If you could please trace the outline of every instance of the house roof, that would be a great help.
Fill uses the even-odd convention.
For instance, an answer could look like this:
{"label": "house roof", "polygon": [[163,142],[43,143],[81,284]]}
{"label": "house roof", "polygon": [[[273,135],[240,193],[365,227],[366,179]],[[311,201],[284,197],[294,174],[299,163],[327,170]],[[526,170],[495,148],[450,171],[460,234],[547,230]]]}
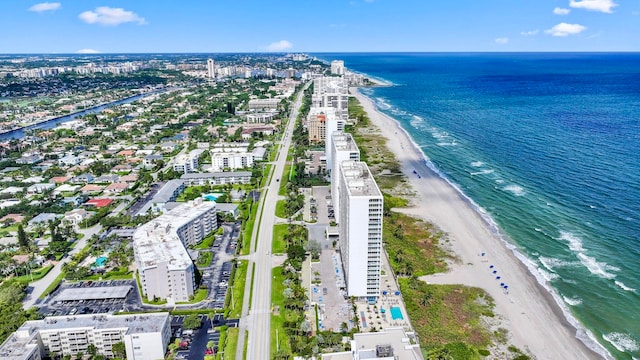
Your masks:
{"label": "house roof", "polygon": [[91,205],[99,208],[109,206],[113,201],[113,199],[103,198],[105,199],[101,199],[95,198],[97,199],[91,199],[86,202],[85,205]]}

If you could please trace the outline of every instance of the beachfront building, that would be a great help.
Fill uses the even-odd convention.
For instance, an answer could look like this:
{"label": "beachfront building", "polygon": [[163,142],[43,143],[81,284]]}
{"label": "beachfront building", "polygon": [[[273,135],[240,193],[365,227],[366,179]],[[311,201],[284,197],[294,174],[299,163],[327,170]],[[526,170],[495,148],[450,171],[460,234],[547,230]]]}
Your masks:
{"label": "beachfront building", "polygon": [[335,116],[327,119],[325,126],[325,138],[324,136],[325,143],[325,152],[327,168],[330,172],[332,165],[332,155],[331,150],[333,146],[332,143],[332,134],[335,132],[343,132],[345,125],[345,121]]}
{"label": "beachfront building", "polygon": [[138,228],[133,235],[134,252],[135,262],[138,273],[143,294],[148,298],[170,299],[176,302],[188,301],[194,292],[195,286],[194,266],[187,250],[188,246],[198,243],[211,232],[217,229],[216,202],[205,202],[200,199],[196,199],[175,208]]}
{"label": "beachfront building", "polygon": [[252,153],[248,152],[242,152],[240,153],[211,153],[212,168],[211,168],[213,172],[222,171],[226,169],[242,169],[249,168],[253,167],[254,161]]}
{"label": "beachfront building", "polygon": [[110,358],[115,357],[112,350],[113,344],[123,342],[126,349],[126,359],[131,360],[152,360],[163,359],[165,351],[170,341],[171,331],[169,313],[157,313],[120,315],[104,314],[47,317],[41,320],[26,321],[20,328],[9,336],[0,347],[0,358],[6,360],[39,360],[43,358],[53,358],[57,356],[75,356],[80,353],[87,354],[89,345],[95,346],[97,353]]}
{"label": "beachfront building", "polygon": [[183,179],[174,179],[169,181],[155,194],[153,198],[144,204],[136,214],[136,216],[147,214],[150,210],[156,212],[163,212],[165,204],[176,200],[181,193],[186,189]]}
{"label": "beachfront building", "polygon": [[[327,153],[327,168],[331,175],[331,198],[334,211],[335,219],[340,219],[340,193],[341,165],[343,161],[360,161],[360,152],[351,134],[337,131],[332,134],[332,144],[331,148]],[[330,167],[329,156],[330,153],[332,161]]]}
{"label": "beachfront building", "polygon": [[345,70],[344,61],[342,60],[333,60],[330,65],[332,75],[343,75],[345,74]]}
{"label": "beachfront building", "polygon": [[414,332],[407,332],[402,328],[397,328],[388,328],[378,332],[367,332],[354,334],[351,344],[351,351],[322,354],[322,360],[360,360],[365,359],[388,360],[424,360]]}
{"label": "beachfront building", "polygon": [[341,161],[339,193],[340,199],[340,230],[339,247],[342,257],[348,296],[372,298],[380,295],[380,284],[382,252],[383,197],[366,163],[358,161]]}
{"label": "beachfront building", "polygon": [[[308,136],[310,142],[324,142],[326,149],[330,149],[330,135],[332,132],[344,129],[344,121],[337,117],[336,114],[335,109],[330,107],[311,107],[308,114],[307,119]],[[327,142],[327,138],[329,135],[329,145]]]}
{"label": "beachfront building", "polygon": [[331,107],[335,109],[335,113],[337,117],[345,121],[348,121],[348,99],[349,101],[348,85],[347,81],[342,77],[322,77],[314,79],[314,92],[312,95],[312,107]]}
{"label": "beachfront building", "polygon": [[201,154],[206,150],[202,149],[195,149],[186,154],[180,154],[174,159],[173,168],[174,171],[185,174],[190,173],[196,172],[199,166],[199,158]]}

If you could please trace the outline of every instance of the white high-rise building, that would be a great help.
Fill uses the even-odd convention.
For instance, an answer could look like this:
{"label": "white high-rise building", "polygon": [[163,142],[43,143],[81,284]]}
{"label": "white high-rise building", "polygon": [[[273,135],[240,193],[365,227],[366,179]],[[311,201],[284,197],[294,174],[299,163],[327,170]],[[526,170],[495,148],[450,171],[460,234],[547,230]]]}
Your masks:
{"label": "white high-rise building", "polygon": [[332,154],[331,150],[333,146],[332,143],[333,142],[332,135],[335,132],[343,132],[345,124],[345,120],[341,119],[335,115],[329,118],[328,116],[325,126],[325,134],[324,138],[325,142],[325,152],[326,156],[327,170],[330,172],[333,166]]}
{"label": "white high-rise building", "polygon": [[185,247],[198,243],[206,236],[217,228],[216,202],[205,202],[201,199],[197,199],[179,206],[138,228],[133,235],[134,258],[143,293],[148,298],[171,299],[176,302],[189,301],[195,290],[195,275],[193,262]]}
{"label": "white high-rise building", "polygon": [[336,110],[336,115],[344,121],[348,121],[348,102],[349,98],[347,81],[342,77],[321,77],[314,80],[314,92],[312,96],[312,107],[332,107]]}
{"label": "white high-rise building", "polygon": [[366,163],[357,161],[341,161],[340,195],[339,247],[342,257],[348,296],[365,297],[376,297],[380,295],[380,284],[382,252],[383,201],[383,197]]}
{"label": "white high-rise building", "polygon": [[73,356],[79,353],[87,354],[89,345],[95,346],[97,353],[110,358],[114,356],[112,349],[113,344],[121,342],[125,343],[126,355],[127,360],[152,360],[163,359],[171,336],[171,324],[169,313],[130,314],[126,315],[97,314],[47,317],[42,320],[27,321],[15,332],[10,335],[0,347],[0,358],[7,360],[37,360],[55,355]]}
{"label": "white high-rise building", "polygon": [[345,70],[344,61],[342,60],[333,60],[331,63],[331,74],[336,75],[343,75],[345,74]]}
{"label": "white high-rise building", "polygon": [[209,58],[207,61],[207,64],[208,78],[213,79],[214,79],[216,75],[215,72],[215,64],[213,59]]}
{"label": "white high-rise building", "polygon": [[[351,134],[339,131],[332,133],[332,144],[331,148],[327,153],[327,169],[330,173],[331,177],[331,198],[334,211],[335,219],[340,220],[340,194],[341,162],[349,160],[356,161],[360,161],[360,152]],[[329,152],[331,155],[331,168],[329,168]]]}

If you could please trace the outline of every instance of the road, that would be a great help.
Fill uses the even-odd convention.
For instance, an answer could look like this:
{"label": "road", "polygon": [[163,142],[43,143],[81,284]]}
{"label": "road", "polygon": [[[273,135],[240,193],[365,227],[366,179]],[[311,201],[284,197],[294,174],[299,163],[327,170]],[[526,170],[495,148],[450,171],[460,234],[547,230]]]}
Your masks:
{"label": "road", "polygon": [[262,194],[255,222],[259,225],[254,228],[254,240],[257,232],[257,246],[252,244],[252,258],[255,265],[254,278],[251,282],[252,270],[248,271],[247,288],[253,284],[251,310],[249,314],[248,305],[249,292],[245,291],[241,324],[241,328],[236,355],[236,359],[242,359],[244,347],[244,329],[249,330],[246,359],[270,359],[270,344],[271,340],[270,325],[271,312],[272,264],[271,255],[273,228],[276,220],[275,209],[280,183],[284,170],[298,113],[301,105],[304,91],[310,84],[309,82],[299,93],[292,107],[289,120],[284,132],[279,150],[274,163],[272,175]]}

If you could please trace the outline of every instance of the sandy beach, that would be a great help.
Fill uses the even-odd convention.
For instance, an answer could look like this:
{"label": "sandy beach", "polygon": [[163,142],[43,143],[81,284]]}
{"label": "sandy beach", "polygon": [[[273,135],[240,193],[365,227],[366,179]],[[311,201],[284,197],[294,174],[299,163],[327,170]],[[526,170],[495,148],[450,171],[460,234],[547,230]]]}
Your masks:
{"label": "sandy beach", "polygon": [[[388,147],[396,155],[415,194],[411,201],[411,207],[403,212],[421,217],[435,224],[448,234],[452,243],[451,248],[461,262],[452,266],[451,272],[422,277],[421,280],[435,284],[462,284],[485,289],[495,299],[495,313],[504,320],[502,326],[508,329],[510,334],[509,343],[531,353],[538,359],[597,359],[602,358],[576,338],[576,328],[567,321],[550,293],[543,288],[525,266],[472,207],[450,184],[441,178],[426,165],[421,154],[395,120],[377,111],[371,100],[359,93],[355,88],[350,92],[359,100],[373,123],[381,129],[382,135],[388,139]],[[502,288],[501,283],[508,285],[508,290]]]}

